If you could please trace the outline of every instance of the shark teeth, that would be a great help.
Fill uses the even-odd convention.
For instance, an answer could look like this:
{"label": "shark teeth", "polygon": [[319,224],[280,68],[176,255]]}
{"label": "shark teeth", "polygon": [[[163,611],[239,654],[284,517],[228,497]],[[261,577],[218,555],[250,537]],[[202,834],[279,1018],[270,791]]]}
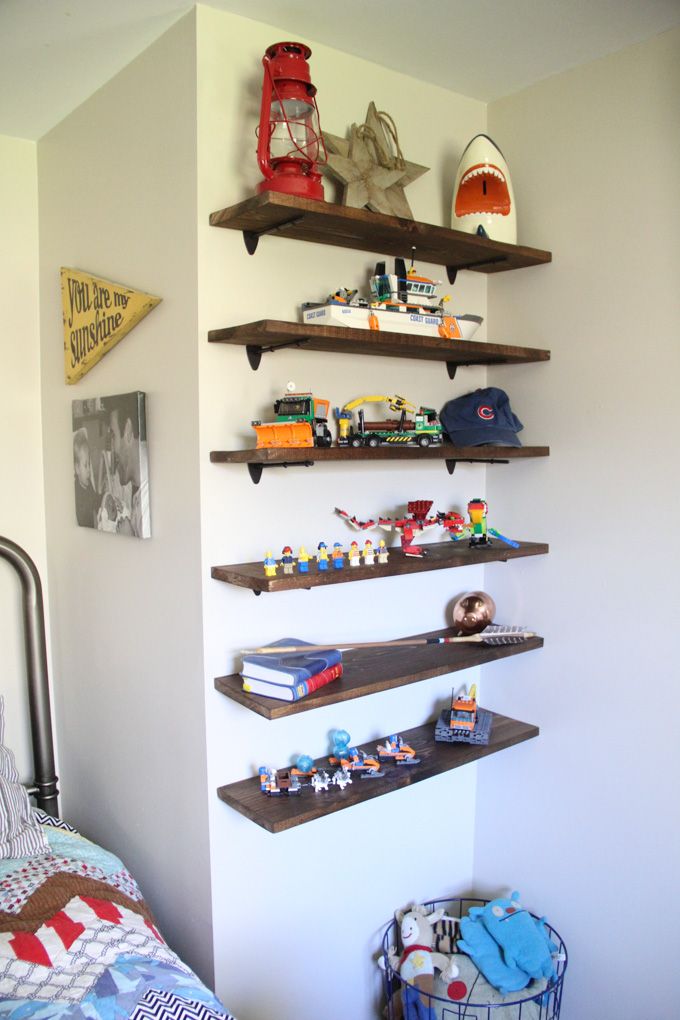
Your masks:
{"label": "shark teeth", "polygon": [[465,174],[461,181],[461,186],[471,180],[475,177],[480,175],[497,177],[502,183],[506,183],[504,174],[495,166],[491,164],[485,164],[472,169]]}
{"label": "shark teeth", "polygon": [[460,219],[464,219],[465,217],[482,215],[487,218],[503,218],[504,214],[499,212],[492,211],[480,208],[475,210],[468,210],[464,213],[460,214]]}

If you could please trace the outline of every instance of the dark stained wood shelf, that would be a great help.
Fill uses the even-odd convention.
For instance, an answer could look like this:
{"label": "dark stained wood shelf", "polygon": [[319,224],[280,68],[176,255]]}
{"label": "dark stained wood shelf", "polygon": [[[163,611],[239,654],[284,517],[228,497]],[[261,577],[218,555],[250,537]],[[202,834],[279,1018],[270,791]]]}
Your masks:
{"label": "dark stained wood shelf", "polygon": [[389,331],[375,331],[350,327],[295,323],[266,319],[258,321],[209,331],[209,342],[245,346],[251,366],[256,369],[259,365],[262,354],[285,348],[301,349],[329,353],[369,355],[445,362],[452,379],[458,366],[510,364],[517,364],[546,361],[551,358],[548,350],[471,340],[448,340],[444,338]]}
{"label": "dark stained wood shelf", "polygon": [[474,463],[507,463],[511,460],[549,456],[549,446],[530,446],[520,447],[494,446],[456,447],[448,442],[441,445],[423,448],[411,446],[393,445],[378,447],[354,447],[256,448],[226,451],[211,451],[210,460],[214,463],[233,463],[246,464],[253,483],[258,484],[264,468],[299,466],[310,467],[317,462],[405,461],[432,460],[443,461],[449,473],[453,473],[459,461]]}
{"label": "dark stained wood shelf", "polygon": [[549,446],[527,446],[523,447],[491,446],[456,447],[449,443],[439,445],[422,448],[414,446],[392,445],[376,447],[346,447],[258,448],[224,451],[210,451],[210,461],[216,463],[235,463],[275,465],[315,462],[406,460],[416,461],[428,459],[432,460],[482,462],[506,462],[510,460],[549,456]]}
{"label": "dark stained wood shelf", "polygon": [[[332,788],[326,792],[315,793],[311,787],[304,787],[298,795],[269,797],[261,792],[259,778],[255,777],[225,785],[218,789],[218,795],[227,804],[270,832],[276,833],[420,782],[472,762],[539,735],[538,727],[492,712],[493,720],[490,742],[485,747],[461,743],[439,743],[434,740],[434,721],[401,733],[403,739],[414,748],[421,762],[413,766],[384,765],[384,778],[363,780],[357,777],[343,790]],[[372,754],[378,742],[387,739],[383,737],[361,747]],[[327,758],[319,758],[315,764],[322,768],[327,766]]]}
{"label": "dark stained wood shelf", "polygon": [[550,263],[552,256],[548,251],[491,240],[461,231],[319,201],[307,200],[273,192],[264,192],[238,204],[211,214],[210,225],[242,231],[249,252],[253,252],[261,235],[271,233],[299,240],[406,258],[414,254],[416,260],[448,267],[450,280],[461,268],[490,273]]}
{"label": "dark stained wood shelf", "polygon": [[[216,690],[269,721],[393,689],[434,677],[464,670],[511,656],[541,648],[544,642],[540,636],[514,644],[496,646],[472,643],[430,646],[422,645],[376,648],[356,648],[343,652],[343,675],[307,697],[295,702],[280,701],[248,693],[243,690],[241,674],[236,674],[215,678]],[[454,629],[447,628],[416,636],[422,638],[455,636]]]}
{"label": "dark stained wood shelf", "polygon": [[280,567],[276,577],[265,577],[262,561],[212,567],[211,575],[214,579],[250,589],[258,593],[310,588],[336,584],[493,562],[504,562],[510,559],[546,554],[549,550],[548,544],[520,541],[519,548],[514,548],[497,540],[484,547],[471,547],[464,541],[425,544],[426,553],[424,557],[405,556],[399,548],[391,548],[388,563],[350,568],[346,562],[343,569],[337,571],[330,565],[328,570],[319,572],[314,561],[310,560],[308,574],[283,574]]}

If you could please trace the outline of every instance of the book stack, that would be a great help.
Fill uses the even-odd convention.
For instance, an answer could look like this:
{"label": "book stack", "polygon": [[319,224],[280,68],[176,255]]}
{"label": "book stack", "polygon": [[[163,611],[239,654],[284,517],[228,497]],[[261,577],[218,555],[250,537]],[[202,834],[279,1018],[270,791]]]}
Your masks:
{"label": "book stack", "polygon": [[[337,648],[321,652],[306,653],[260,654],[247,654],[243,656],[241,675],[243,680],[243,690],[250,693],[286,701],[297,701],[343,675],[342,654]],[[296,646],[310,644],[297,638],[283,638],[265,647]]]}

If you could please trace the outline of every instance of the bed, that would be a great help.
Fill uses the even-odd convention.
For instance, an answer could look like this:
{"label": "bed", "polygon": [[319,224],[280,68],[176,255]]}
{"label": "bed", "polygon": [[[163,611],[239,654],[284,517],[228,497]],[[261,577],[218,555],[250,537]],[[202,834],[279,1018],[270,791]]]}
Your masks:
{"label": "bed", "polygon": [[34,783],[21,784],[11,749],[5,744],[4,701],[0,695],[0,1020],[119,1020],[123,1018],[169,1020],[235,1020],[219,1001],[165,942],[136,882],[119,858],[93,843],[60,818],[47,674],[42,589],[37,568],[26,552],[10,540],[0,537],[0,556],[14,567],[22,586],[27,683],[34,765]]}

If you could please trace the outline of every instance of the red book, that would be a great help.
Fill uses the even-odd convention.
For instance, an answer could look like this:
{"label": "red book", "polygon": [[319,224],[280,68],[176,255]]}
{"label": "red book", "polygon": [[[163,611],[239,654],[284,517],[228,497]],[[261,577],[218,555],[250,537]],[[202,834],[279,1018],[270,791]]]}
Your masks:
{"label": "red book", "polygon": [[309,694],[342,675],[343,671],[342,663],[338,663],[329,667],[305,681],[304,684],[307,689],[305,694]]}

